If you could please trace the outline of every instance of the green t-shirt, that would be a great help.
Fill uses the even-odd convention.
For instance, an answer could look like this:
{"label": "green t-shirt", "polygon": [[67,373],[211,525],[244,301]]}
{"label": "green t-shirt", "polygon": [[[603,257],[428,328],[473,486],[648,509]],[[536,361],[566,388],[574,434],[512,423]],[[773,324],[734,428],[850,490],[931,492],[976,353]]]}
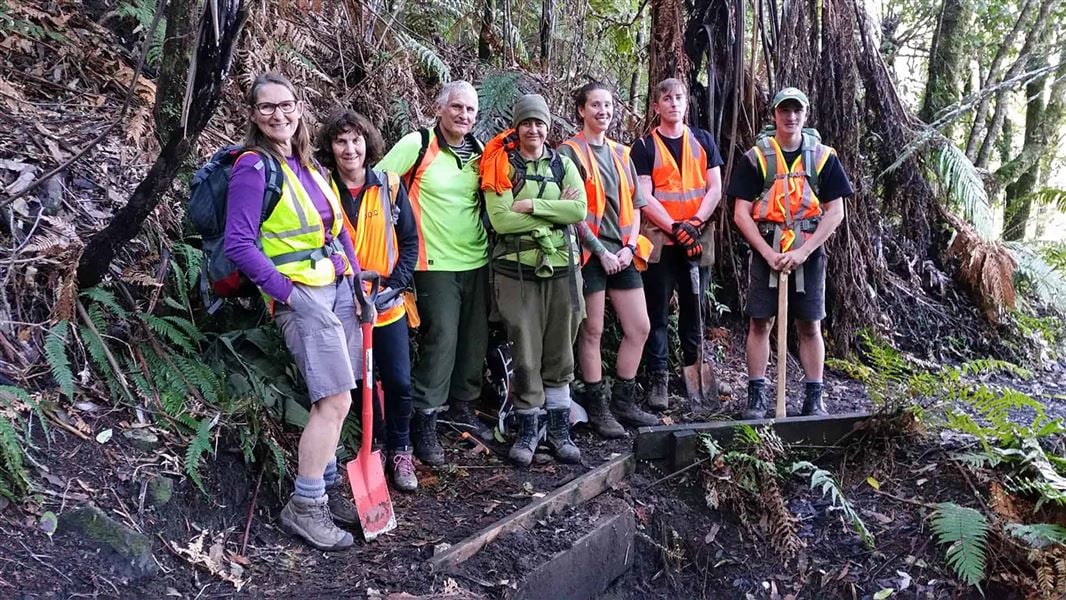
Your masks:
{"label": "green t-shirt", "polygon": [[[465,164],[450,147],[441,140],[440,150],[426,168],[415,190],[408,191],[419,229],[420,253],[416,271],[465,271],[482,267],[488,262],[487,235],[480,219],[479,182],[479,167],[480,149]],[[377,164],[376,169],[404,175],[413,167],[421,148],[421,134],[416,130],[400,139]],[[436,130],[430,130],[430,146],[436,140]],[[431,160],[428,151],[424,160]]]}
{"label": "green t-shirt", "polygon": [[[545,182],[544,193],[540,192],[541,183],[537,181],[526,181],[515,195],[511,189],[499,194],[485,190],[486,206],[491,223],[499,238],[492,254],[497,260],[514,264],[516,257],[523,266],[541,269],[537,274],[544,277],[557,277],[565,274],[568,264],[580,265],[579,242],[572,232],[570,246],[576,255],[568,259],[565,227],[584,220],[587,209],[586,196],[583,183],[576,164],[565,156],[560,156],[563,166],[563,182],[561,187],[554,182]],[[541,158],[534,161],[526,161],[527,175],[552,178],[550,160],[552,151],[547,148]],[[511,207],[515,200],[533,199],[533,214],[514,212]],[[561,200],[562,190],[569,187],[579,192],[575,200]]]}
{"label": "green t-shirt", "polygon": [[[597,237],[607,250],[612,253],[616,253],[622,248],[622,233],[620,229],[619,206],[618,192],[620,175],[617,171],[613,156],[608,145],[589,145],[598,165],[606,199],[606,204]],[[637,177],[632,158],[623,166],[630,171],[631,179],[634,183],[632,201],[635,212],[647,205],[647,201],[636,185]],[[583,179],[587,177],[579,159],[570,145],[562,145],[559,152],[576,163]]]}

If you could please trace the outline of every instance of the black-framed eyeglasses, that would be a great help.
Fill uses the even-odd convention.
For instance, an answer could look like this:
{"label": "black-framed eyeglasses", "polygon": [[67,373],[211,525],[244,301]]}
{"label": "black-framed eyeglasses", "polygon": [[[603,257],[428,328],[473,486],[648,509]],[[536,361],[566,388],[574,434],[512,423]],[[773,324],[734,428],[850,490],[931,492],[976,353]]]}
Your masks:
{"label": "black-framed eyeglasses", "polygon": [[280,109],[282,113],[287,114],[294,112],[297,106],[297,101],[293,100],[288,100],[278,103],[273,103],[265,102],[254,104],[255,108],[260,115],[265,116],[272,116],[276,110]]}

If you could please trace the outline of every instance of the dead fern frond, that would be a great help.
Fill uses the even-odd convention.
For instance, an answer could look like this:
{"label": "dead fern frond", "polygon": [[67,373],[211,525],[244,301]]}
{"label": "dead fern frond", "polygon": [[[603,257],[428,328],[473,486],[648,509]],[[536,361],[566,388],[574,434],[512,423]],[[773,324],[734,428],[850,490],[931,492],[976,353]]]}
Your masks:
{"label": "dead fern frond", "polygon": [[993,324],[999,324],[1004,316],[1016,306],[1016,293],[1013,278],[1017,263],[1011,251],[1001,243],[984,241],[971,226],[946,211],[941,212],[956,230],[956,235],[946,253],[948,259],[957,261],[959,266],[955,278],[971,295],[981,309],[986,319]]}

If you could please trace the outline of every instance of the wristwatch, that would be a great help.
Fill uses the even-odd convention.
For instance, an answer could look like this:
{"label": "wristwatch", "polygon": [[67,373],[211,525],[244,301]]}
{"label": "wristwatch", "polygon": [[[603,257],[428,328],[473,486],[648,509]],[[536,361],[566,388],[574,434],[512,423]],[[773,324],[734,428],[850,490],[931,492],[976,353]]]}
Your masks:
{"label": "wristwatch", "polygon": [[626,244],[625,248],[631,249],[630,250],[632,255],[635,256],[636,247],[634,244],[630,243],[631,244]]}

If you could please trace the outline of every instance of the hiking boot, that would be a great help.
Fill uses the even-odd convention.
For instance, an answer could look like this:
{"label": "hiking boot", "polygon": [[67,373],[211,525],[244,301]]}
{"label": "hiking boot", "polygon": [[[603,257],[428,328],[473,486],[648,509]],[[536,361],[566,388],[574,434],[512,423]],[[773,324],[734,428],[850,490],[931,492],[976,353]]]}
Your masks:
{"label": "hiking boot", "polygon": [[412,492],[416,490],[418,485],[415,469],[412,459],[412,452],[410,447],[405,447],[399,450],[389,452],[388,463],[388,471],[395,487],[399,490],[405,492]]}
{"label": "hiking boot", "polygon": [[638,387],[634,380],[619,380],[615,381],[612,390],[612,396],[610,408],[619,421],[635,427],[655,425],[659,423],[659,419],[655,415],[645,412],[637,405]]}
{"label": "hiking boot", "polygon": [[748,383],[748,402],[747,406],[742,412],[742,419],[746,420],[761,419],[765,417],[768,408],[766,384],[765,380],[750,380]]}
{"label": "hiking boot", "polygon": [[420,410],[416,410],[413,415],[412,422],[412,435],[414,447],[414,454],[423,463],[430,466],[439,466],[445,464],[444,450],[439,441],[437,430],[437,419],[438,411],[424,412]]}
{"label": "hiking boot", "polygon": [[303,539],[315,548],[325,551],[331,551],[347,549],[353,545],[353,536],[335,525],[329,509],[329,497],[325,495],[314,499],[293,495],[280,513],[279,520],[282,529]]}
{"label": "hiking boot", "polygon": [[666,371],[657,371],[650,374],[648,380],[649,389],[646,398],[646,403],[649,409],[659,411],[666,410],[669,405],[668,382],[668,375]]}
{"label": "hiking boot", "polygon": [[821,382],[806,382],[805,387],[804,401],[801,414],[804,416],[826,416],[828,413],[824,406],[823,399],[824,384]]}
{"label": "hiking boot", "polygon": [[569,414],[569,408],[556,408],[547,410],[547,442],[558,462],[569,464],[577,464],[581,462],[581,453],[570,437]]}
{"label": "hiking boot", "polygon": [[537,411],[526,413],[516,413],[519,429],[518,436],[508,455],[509,459],[517,465],[525,467],[531,465],[539,440],[539,428]]}
{"label": "hiking boot", "polygon": [[340,480],[335,484],[326,488],[326,492],[328,500],[328,506],[334,522],[343,526],[350,526],[357,525],[359,521],[358,513],[351,499],[351,489],[346,478],[343,474]]}
{"label": "hiking boot", "polygon": [[460,401],[452,399],[445,418],[461,430],[466,431],[474,435],[482,441],[493,441],[494,437],[491,429],[484,424],[477,415],[475,410],[473,401]]}
{"label": "hiking boot", "polygon": [[624,437],[626,431],[609,410],[607,392],[602,381],[591,384],[586,383],[583,392],[578,393],[579,402],[586,410],[590,425],[599,436],[608,439],[614,439]]}

